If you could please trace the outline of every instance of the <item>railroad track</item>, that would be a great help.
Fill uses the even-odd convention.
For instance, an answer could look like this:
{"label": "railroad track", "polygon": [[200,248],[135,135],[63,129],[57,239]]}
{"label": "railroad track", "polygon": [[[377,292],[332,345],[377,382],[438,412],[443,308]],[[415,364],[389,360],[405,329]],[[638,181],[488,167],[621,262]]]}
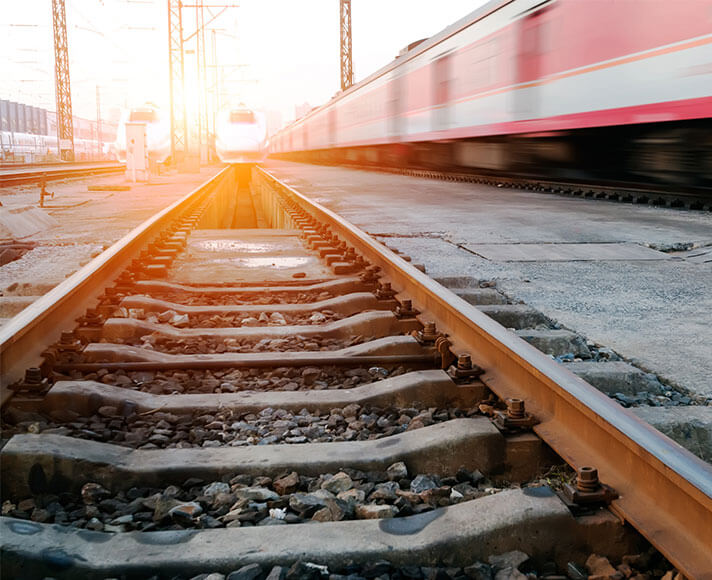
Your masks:
{"label": "railroad track", "polygon": [[0,168],[0,187],[32,183],[38,183],[42,181],[50,181],[71,178],[120,172],[125,170],[125,165],[117,162],[110,163],[77,163],[44,165],[40,166],[27,165],[20,167],[5,166]]}
{"label": "railroad track", "polygon": [[586,577],[590,570],[611,574],[603,555],[625,572],[664,573],[666,563],[632,555],[646,550],[643,535],[689,578],[712,578],[712,468],[634,417],[616,403],[435,282],[406,259],[260,169],[255,170],[251,190],[237,188],[234,168],[229,167],[197,190],[156,215],[0,329],[2,344],[4,445],[2,449],[2,569],[6,577],[169,578],[235,571],[229,578],[305,578],[331,573],[413,578],[519,578],[517,568],[544,576]]}

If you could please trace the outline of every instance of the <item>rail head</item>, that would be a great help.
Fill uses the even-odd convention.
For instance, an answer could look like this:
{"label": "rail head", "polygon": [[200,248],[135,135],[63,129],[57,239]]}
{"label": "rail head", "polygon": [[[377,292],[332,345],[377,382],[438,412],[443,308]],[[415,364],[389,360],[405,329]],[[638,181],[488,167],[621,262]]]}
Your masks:
{"label": "rail head", "polygon": [[499,397],[521,397],[539,421],[535,432],[574,468],[595,464],[603,481],[614,488],[620,496],[610,507],[633,525],[690,578],[712,579],[712,466],[701,460],[584,381],[427,276],[343,218],[290,187],[263,168],[256,168],[257,176],[292,199],[317,219],[330,225],[372,263],[379,266],[394,288],[406,295],[419,308],[435,318],[440,329],[448,334],[455,352],[469,352],[475,362],[487,370],[482,379]]}

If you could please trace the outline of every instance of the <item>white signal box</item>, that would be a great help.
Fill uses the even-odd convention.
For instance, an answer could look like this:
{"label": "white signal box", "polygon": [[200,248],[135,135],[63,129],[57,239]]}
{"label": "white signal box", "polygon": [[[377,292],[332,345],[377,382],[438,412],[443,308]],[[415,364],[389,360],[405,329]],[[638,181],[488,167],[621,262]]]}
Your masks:
{"label": "white signal box", "polygon": [[127,178],[134,182],[139,181],[148,181],[149,173],[149,163],[147,143],[147,128],[145,123],[137,122],[128,122],[125,124],[126,130],[126,174]]}

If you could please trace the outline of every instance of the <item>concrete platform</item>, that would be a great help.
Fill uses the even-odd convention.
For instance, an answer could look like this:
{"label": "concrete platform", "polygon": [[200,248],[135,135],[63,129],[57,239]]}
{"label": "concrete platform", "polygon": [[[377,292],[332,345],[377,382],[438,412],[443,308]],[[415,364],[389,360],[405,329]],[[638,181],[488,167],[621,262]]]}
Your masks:
{"label": "concrete platform", "polygon": [[236,230],[224,229],[220,230],[195,230],[189,235],[186,250],[176,259],[169,273],[168,281],[181,284],[209,284],[219,280],[226,284],[264,281],[267,277],[274,282],[300,279],[322,279],[331,278],[335,275],[316,255],[309,253],[299,238],[300,232],[291,230],[270,230],[269,235],[263,230]]}
{"label": "concrete platform", "polygon": [[[51,226],[23,237],[23,241],[34,241],[39,245],[17,260],[0,267],[0,296],[40,296],[62,281],[146,219],[196,188],[220,170],[220,167],[208,167],[195,174],[172,174],[154,177],[150,183],[128,183],[123,175],[100,176],[54,182],[47,186],[55,195],[39,212],[48,217]],[[39,205],[39,188],[36,184],[0,188],[0,201],[10,215],[16,208]],[[107,186],[130,185],[129,191],[89,191],[89,186]]]}
{"label": "concrete platform", "polygon": [[[325,166],[270,161],[265,165],[280,179],[426,266],[431,277],[470,276],[479,280],[491,280],[515,302],[522,301],[595,342],[610,348],[679,388],[712,399],[712,289],[712,264],[707,246],[712,244],[712,215],[708,213],[557,196],[468,183],[456,183]],[[672,251],[682,243],[695,245],[690,251]]]}

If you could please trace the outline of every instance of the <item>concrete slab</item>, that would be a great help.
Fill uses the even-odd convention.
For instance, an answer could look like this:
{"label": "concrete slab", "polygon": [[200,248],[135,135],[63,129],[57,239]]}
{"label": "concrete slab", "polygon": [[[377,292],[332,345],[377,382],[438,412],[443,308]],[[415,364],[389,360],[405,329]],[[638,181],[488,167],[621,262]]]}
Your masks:
{"label": "concrete slab", "polygon": [[[368,310],[394,310],[397,305],[396,301],[378,300],[372,292],[356,292],[318,301],[307,303],[227,305],[217,306],[191,306],[155,299],[145,296],[130,296],[121,300],[120,306],[127,308],[140,308],[147,312],[161,312],[172,310],[178,313],[194,314],[216,314],[223,315],[235,313],[271,313],[278,312],[282,313],[299,314],[314,312],[327,309],[345,315],[349,315]],[[3,303],[0,299],[0,314],[2,314]]]}
{"label": "concrete slab", "polygon": [[[212,286],[206,285],[190,286],[155,280],[140,280],[135,283],[136,290],[140,292],[161,292],[194,293],[220,295],[243,294],[263,294],[266,286],[250,286],[246,285],[226,286]],[[357,277],[345,277],[319,282],[307,281],[303,284],[297,284],[278,286],[270,284],[269,291],[276,293],[286,293],[290,294],[330,292],[334,294],[343,294],[365,290],[369,288]]]}
{"label": "concrete slab", "polygon": [[247,564],[258,563],[266,572],[274,565],[291,566],[296,558],[329,566],[333,570],[340,570],[346,562],[365,563],[386,559],[396,565],[433,565],[444,562],[452,566],[464,566],[478,560],[486,561],[489,556],[520,549],[537,561],[555,561],[563,570],[570,560],[584,561],[591,551],[614,558],[636,551],[630,536],[612,514],[591,518],[574,518],[560,499],[547,487],[509,490],[453,506],[402,518],[224,529],[124,533],[112,534],[0,517],[3,576],[10,578],[104,579],[110,577],[143,578],[159,569],[166,577],[194,575],[216,571],[226,574]]}
{"label": "concrete slab", "polygon": [[521,304],[482,304],[477,307],[483,312],[507,328],[523,329],[541,326],[549,327],[550,321],[541,312],[529,306]]}
{"label": "concrete slab", "polygon": [[309,253],[300,240],[298,231],[288,230],[270,230],[269,235],[262,230],[195,230],[189,237],[186,249],[174,262],[169,273],[169,281],[181,284],[207,284],[218,281],[227,284],[262,281],[267,277],[265,271],[269,268],[269,279],[276,282],[301,278],[314,279],[332,278],[334,274],[314,255]]}
{"label": "concrete slab", "polygon": [[28,306],[38,298],[38,296],[31,296],[0,296],[0,317],[7,318],[11,318]]}
{"label": "concrete slab", "polygon": [[12,208],[0,207],[0,239],[21,239],[57,226],[58,221],[41,209],[34,206],[21,206]]}
{"label": "concrete slab", "polygon": [[575,243],[523,244],[463,244],[464,248],[488,260],[503,262],[536,262],[559,261],[597,261],[664,260],[670,258],[666,254],[646,247],[630,243]]}
{"label": "concrete slab", "polygon": [[151,334],[178,339],[213,337],[217,339],[227,339],[232,338],[258,341],[264,338],[284,338],[296,335],[307,337],[347,338],[357,336],[380,337],[404,333],[422,328],[421,324],[415,319],[398,319],[392,311],[367,311],[338,320],[318,325],[234,327],[214,328],[209,327],[201,328],[197,327],[181,329],[169,324],[154,323],[128,318],[110,318],[103,325],[102,336],[109,339],[135,337]]}
{"label": "concrete slab", "polygon": [[272,356],[277,358],[284,364],[300,360],[323,359],[323,364],[330,364],[329,361],[339,357],[355,357],[401,355],[414,355],[426,358],[435,352],[434,347],[422,347],[413,336],[388,336],[341,349],[329,351],[286,351],[190,355],[168,354],[144,348],[112,343],[92,342],[83,349],[84,358],[88,361],[140,361],[162,363],[173,365],[189,364],[197,361],[213,361],[217,364],[223,364],[227,367],[235,365],[244,366],[259,365]]}
{"label": "concrete slab", "polygon": [[319,390],[293,392],[283,391],[262,392],[256,391],[243,391],[236,393],[206,394],[157,395],[91,381],[59,381],[52,387],[41,403],[43,411],[48,412],[57,409],[71,410],[85,416],[95,413],[99,407],[107,405],[122,409],[126,406],[127,401],[133,403],[138,413],[159,409],[163,412],[180,414],[199,412],[213,412],[217,409],[230,409],[236,413],[258,412],[268,407],[298,411],[304,408],[313,411],[327,411],[353,404],[379,406],[409,406],[416,400],[423,406],[443,407],[453,405],[470,407],[479,402],[484,395],[484,384],[476,381],[467,385],[456,385],[443,370],[425,370],[412,372],[361,386],[347,389]]}
{"label": "concrete slab", "polygon": [[633,413],[696,455],[712,464],[712,407],[706,406],[687,406],[685,407],[636,407],[631,409]]}
{"label": "concrete slab", "polygon": [[237,473],[275,477],[285,472],[296,471],[301,475],[317,476],[324,473],[336,473],[342,466],[367,471],[385,471],[393,462],[404,461],[410,473],[453,474],[461,467],[470,470],[478,469],[487,475],[503,466],[505,439],[487,417],[455,419],[376,440],[346,442],[261,445],[242,447],[137,450],[109,444],[56,435],[14,435],[0,451],[4,473],[13,475],[3,478],[3,492],[22,498],[45,485],[55,493],[63,491],[78,492],[84,484],[90,481],[96,482],[113,491],[124,490],[134,486],[163,486],[181,483],[192,476],[211,481]]}
{"label": "concrete slab", "polygon": [[[706,253],[712,240],[712,214],[708,213],[547,195],[478,184],[448,182],[334,167],[271,161],[266,164],[279,178],[358,225],[424,265],[432,277],[469,277],[475,280],[491,280],[514,301],[522,301],[595,342],[607,346],[681,389],[712,398],[712,359],[708,350],[712,340],[712,265]],[[472,252],[471,247],[497,245],[576,245],[580,251],[592,243],[617,249],[635,247],[635,255],[625,260],[518,262],[494,262]],[[667,259],[641,260],[641,254],[671,256]],[[682,246],[694,246],[687,252],[667,252]],[[664,252],[644,251],[648,248],[662,248]]]}
{"label": "concrete slab", "polygon": [[644,372],[628,363],[622,361],[600,362],[583,361],[566,363],[565,367],[600,390],[609,395],[620,393],[627,395],[635,395],[641,392],[648,392],[655,394],[663,393],[663,386],[654,375]]}

